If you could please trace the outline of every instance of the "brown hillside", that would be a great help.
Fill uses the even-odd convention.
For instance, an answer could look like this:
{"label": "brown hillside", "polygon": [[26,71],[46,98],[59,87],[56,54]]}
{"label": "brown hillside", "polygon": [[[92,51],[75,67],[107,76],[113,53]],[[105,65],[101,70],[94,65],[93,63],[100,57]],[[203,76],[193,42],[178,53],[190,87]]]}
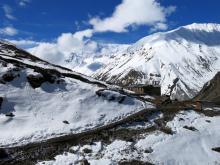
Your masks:
{"label": "brown hillside", "polygon": [[194,99],[195,100],[199,100],[212,102],[218,104],[220,104],[220,72],[218,72],[213,79],[206,83],[203,88],[199,93]]}

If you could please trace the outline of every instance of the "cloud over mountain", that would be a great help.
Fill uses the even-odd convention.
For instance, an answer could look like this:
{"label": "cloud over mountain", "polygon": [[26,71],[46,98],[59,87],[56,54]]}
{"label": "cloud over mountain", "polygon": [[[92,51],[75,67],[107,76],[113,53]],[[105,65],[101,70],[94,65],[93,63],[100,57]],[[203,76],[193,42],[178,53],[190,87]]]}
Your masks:
{"label": "cloud over mountain", "polygon": [[95,17],[91,19],[89,21],[91,25],[92,25],[95,32],[104,32],[108,31],[117,32],[124,32],[128,31],[128,28],[133,25],[136,26],[142,25],[146,25],[154,27],[154,26],[160,29],[164,30],[166,26],[166,17],[170,14],[175,11],[175,7],[173,6],[167,7],[167,8],[160,5],[161,4],[154,0],[123,0],[121,4],[118,5],[115,9],[113,13],[110,17],[104,18]]}

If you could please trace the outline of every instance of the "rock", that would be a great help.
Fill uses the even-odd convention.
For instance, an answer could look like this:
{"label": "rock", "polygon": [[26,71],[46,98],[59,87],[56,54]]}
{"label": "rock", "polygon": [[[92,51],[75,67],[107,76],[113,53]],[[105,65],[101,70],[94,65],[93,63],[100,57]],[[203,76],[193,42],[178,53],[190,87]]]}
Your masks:
{"label": "rock", "polygon": [[46,82],[46,79],[40,74],[36,75],[29,75],[28,74],[27,79],[30,84],[34,89],[39,87],[43,84],[42,83]]}
{"label": "rock", "polygon": [[152,153],[153,151],[153,149],[151,148],[147,148],[149,149],[145,149],[144,152],[147,153]]}
{"label": "rock", "polygon": [[4,115],[7,117],[14,117],[15,115],[11,112]]}
{"label": "rock", "polygon": [[161,131],[167,134],[171,135],[175,134],[174,133],[170,127],[164,126],[160,128],[160,132]]}
{"label": "rock", "polygon": [[46,81],[52,84],[56,82],[55,81],[58,79],[56,78],[61,76],[60,75],[56,75],[59,73],[56,74],[51,71],[42,71],[42,69],[40,73],[42,74]]}
{"label": "rock", "polygon": [[62,122],[65,124],[69,124],[69,122],[65,120],[65,121]]}
{"label": "rock", "polygon": [[69,152],[74,154],[78,152],[80,148],[79,146],[74,146],[70,148],[69,151]]}
{"label": "rock", "polygon": [[153,164],[149,162],[145,162],[138,160],[127,160],[119,162],[118,161],[118,165],[153,165]]}
{"label": "rock", "polygon": [[213,79],[208,82],[204,85],[202,89],[199,93],[194,99],[196,101],[205,101],[214,103],[218,105],[220,105],[220,72],[218,72]]}
{"label": "rock", "polygon": [[105,100],[117,102],[121,104],[122,103],[123,103],[126,98],[126,96],[122,95],[117,95],[110,93],[108,93],[108,90],[103,89],[99,89],[101,90],[96,91],[96,95],[99,97],[103,97]]}
{"label": "rock", "polygon": [[89,165],[91,164],[87,161],[89,160],[84,159],[82,160],[80,160],[79,163],[81,165]]}
{"label": "rock", "polygon": [[212,148],[213,151],[218,152],[220,153],[220,147],[216,147],[218,148]]}
{"label": "rock", "polygon": [[2,77],[2,79],[6,82],[8,82],[13,81],[16,76],[11,72],[7,72],[9,73],[5,73]]}
{"label": "rock", "polygon": [[5,159],[9,157],[9,156],[5,150],[0,148],[0,160],[3,159]]}
{"label": "rock", "polygon": [[124,96],[122,96],[119,100],[118,102],[121,104],[122,103],[123,103],[126,97]]}
{"label": "rock", "polygon": [[0,97],[0,110],[3,102],[3,97]]}
{"label": "rock", "polygon": [[4,82],[1,78],[0,80],[0,84],[6,84],[5,81]]}
{"label": "rock", "polygon": [[58,79],[57,82],[57,84],[64,84],[65,82],[65,80],[63,79]]}
{"label": "rock", "polygon": [[6,62],[2,61],[1,62],[1,63],[3,67],[7,67],[8,65]]}
{"label": "rock", "polygon": [[191,126],[184,126],[183,128],[193,131],[198,131],[195,127]]}
{"label": "rock", "polygon": [[92,150],[87,148],[84,148],[83,151],[84,153],[89,154],[87,153],[92,153]]}

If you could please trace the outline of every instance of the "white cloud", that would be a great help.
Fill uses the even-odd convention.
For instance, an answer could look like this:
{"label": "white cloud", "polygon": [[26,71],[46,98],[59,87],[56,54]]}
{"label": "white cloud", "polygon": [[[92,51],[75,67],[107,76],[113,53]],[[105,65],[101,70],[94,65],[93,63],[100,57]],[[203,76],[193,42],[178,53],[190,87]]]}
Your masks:
{"label": "white cloud", "polygon": [[9,40],[5,39],[8,41],[12,43],[21,48],[27,49],[28,48],[32,48],[38,46],[40,43],[41,45],[41,42],[37,42],[32,40]]}
{"label": "white cloud", "polygon": [[13,12],[12,8],[8,5],[7,6],[6,4],[2,6],[3,12],[4,10],[5,17],[11,20],[15,20],[16,19],[13,15],[12,12]]}
{"label": "white cloud", "polygon": [[64,53],[60,51],[55,43],[41,43],[37,46],[26,50],[28,51],[32,54],[40,58],[55,64],[61,64],[59,65],[63,64],[64,59],[65,57]]}
{"label": "white cloud", "polygon": [[18,34],[18,30],[12,27],[8,26],[9,27],[1,28],[0,29],[0,34],[3,35],[10,36],[14,36]]}
{"label": "white cloud", "polygon": [[48,61],[55,64],[63,65],[66,59],[68,59],[71,53],[77,51],[84,49],[95,49],[96,47],[95,42],[89,41],[91,42],[85,42],[82,40],[77,39],[79,38],[74,37],[74,34],[70,33],[63,33],[57,38],[55,42],[39,42],[31,40],[6,40],[16,45],[21,48],[25,49],[34,55],[38,56],[38,57]]}
{"label": "white cloud", "polygon": [[76,32],[74,35],[74,37],[80,40],[83,40],[86,36],[88,38],[92,37],[93,33],[93,30],[91,29],[87,29],[85,30]]}
{"label": "white cloud", "polygon": [[77,37],[76,39],[72,33],[63,33],[59,38],[58,36],[57,42],[58,43],[56,43],[60,50],[64,52],[71,52],[77,49],[79,49],[83,47],[83,41],[78,39]]}
{"label": "white cloud", "polygon": [[18,4],[19,4],[19,6],[23,7],[27,6],[30,2],[30,0],[20,0]]}
{"label": "white cloud", "polygon": [[164,10],[165,12],[168,16],[174,12],[176,11],[176,6],[170,6],[168,7]]}
{"label": "white cloud", "polygon": [[84,36],[88,36],[88,32],[79,32],[75,34],[69,33],[64,33],[59,36],[56,40],[56,41],[51,43],[47,42],[38,42],[30,40],[8,40],[8,41],[13,43],[19,47],[24,48],[34,55],[38,56],[38,57],[48,61],[55,64],[62,65],[66,65],[65,61],[67,58],[68,60],[72,52],[82,52],[83,49],[90,50],[96,49],[97,47],[96,42],[92,41],[85,41],[83,40]]}
{"label": "white cloud", "polygon": [[89,33],[85,32],[86,33],[81,35],[81,32],[73,34],[71,33],[64,33],[59,36],[54,43],[38,43],[38,45],[32,48],[28,49],[28,51],[37,56],[43,59],[51,62],[55,64],[62,65],[66,65],[65,60],[70,58],[71,53],[75,52],[90,51],[96,50],[97,46],[96,42],[90,40],[86,41],[83,40],[84,36],[88,36],[88,34]]}
{"label": "white cloud", "polygon": [[91,25],[92,25],[95,32],[105,32],[109,31],[116,32],[124,32],[128,31],[128,27],[135,25],[136,26],[143,25],[147,25],[152,27],[156,26],[158,28],[162,27],[160,28],[163,30],[165,29],[166,19],[166,17],[170,14],[175,11],[175,7],[171,6],[166,8],[162,6],[155,0],[123,0],[121,4],[118,5],[112,15],[112,16],[102,19],[98,17],[93,18],[89,21]]}
{"label": "white cloud", "polygon": [[42,59],[43,59],[55,64],[62,64],[63,61],[65,57],[66,56],[62,53],[64,52],[61,52],[57,46],[57,44],[53,43],[40,43],[38,46],[30,49],[28,51]]}
{"label": "white cloud", "polygon": [[158,30],[166,30],[168,28],[167,24],[163,23],[160,23],[160,22],[156,24],[150,29],[150,32],[154,32]]}
{"label": "white cloud", "polygon": [[86,43],[86,47],[87,51],[93,51],[97,50],[98,46],[97,42],[89,40],[90,41]]}

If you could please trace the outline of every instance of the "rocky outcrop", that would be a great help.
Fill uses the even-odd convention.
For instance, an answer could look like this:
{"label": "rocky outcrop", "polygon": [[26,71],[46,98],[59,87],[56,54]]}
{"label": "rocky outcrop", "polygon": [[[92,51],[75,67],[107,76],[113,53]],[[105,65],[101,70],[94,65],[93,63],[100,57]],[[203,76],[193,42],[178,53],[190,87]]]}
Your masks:
{"label": "rocky outcrop", "polygon": [[216,104],[220,104],[220,72],[218,72],[213,79],[206,83],[203,88],[199,93],[194,99],[195,100],[205,101],[212,102]]}
{"label": "rocky outcrop", "polygon": [[37,88],[41,86],[43,82],[44,83],[46,81],[44,77],[40,74],[36,75],[28,75],[27,78],[28,81],[33,88]]}
{"label": "rocky outcrop", "polygon": [[0,97],[0,110],[3,102],[3,97]]}

